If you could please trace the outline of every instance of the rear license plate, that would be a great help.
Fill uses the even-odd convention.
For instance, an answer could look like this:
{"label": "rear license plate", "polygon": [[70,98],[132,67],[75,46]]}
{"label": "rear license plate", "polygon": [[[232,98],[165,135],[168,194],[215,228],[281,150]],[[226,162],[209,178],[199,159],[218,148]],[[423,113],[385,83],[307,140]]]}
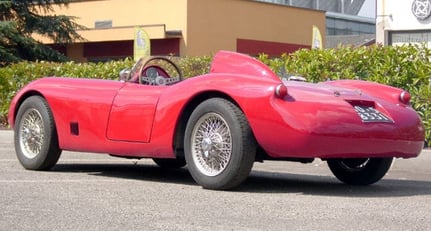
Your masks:
{"label": "rear license plate", "polygon": [[357,105],[353,107],[363,122],[387,122],[392,123],[393,121],[383,114],[374,108],[369,106],[359,106]]}

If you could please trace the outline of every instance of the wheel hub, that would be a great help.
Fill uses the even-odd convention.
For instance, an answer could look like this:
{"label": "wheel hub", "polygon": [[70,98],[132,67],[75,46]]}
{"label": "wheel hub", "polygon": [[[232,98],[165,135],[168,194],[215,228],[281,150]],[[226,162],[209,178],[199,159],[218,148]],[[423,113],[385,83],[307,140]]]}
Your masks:
{"label": "wheel hub", "polygon": [[216,133],[212,134],[209,135],[209,136],[202,139],[201,145],[203,156],[206,159],[210,159],[212,155],[215,151],[215,149],[219,148],[221,143],[222,143],[223,138],[220,134]]}
{"label": "wheel hub", "polygon": [[44,135],[43,130],[43,125],[42,118],[39,112],[33,109],[29,111],[23,115],[23,121],[21,125],[20,138],[20,146],[21,144],[23,154],[28,158],[33,158],[37,156],[42,148],[42,144]]}
{"label": "wheel hub", "polygon": [[201,146],[203,153],[204,158],[209,158],[209,155],[212,148],[212,143],[211,139],[207,137],[202,140]]}
{"label": "wheel hub", "polygon": [[29,140],[31,136],[31,132],[29,128],[24,128],[22,134],[23,140]]}
{"label": "wheel hub", "polygon": [[201,117],[198,121],[194,129],[192,137],[193,143],[193,157],[198,169],[204,174],[208,176],[215,176],[221,173],[226,167],[230,159],[232,146],[231,139],[231,133],[226,121],[219,115],[215,113],[209,113]]}

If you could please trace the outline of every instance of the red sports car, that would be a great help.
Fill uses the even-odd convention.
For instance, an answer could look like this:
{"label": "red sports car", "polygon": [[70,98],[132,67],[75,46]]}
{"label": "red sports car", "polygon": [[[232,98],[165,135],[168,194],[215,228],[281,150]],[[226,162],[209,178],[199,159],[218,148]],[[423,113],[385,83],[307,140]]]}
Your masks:
{"label": "red sports car", "polygon": [[[62,150],[102,153],[129,158],[152,158],[160,167],[187,167],[195,181],[206,189],[229,189],[237,186],[247,178],[255,161],[274,160],[296,161],[310,164],[316,157],[327,161],[329,168],[338,179],[348,184],[365,185],[374,183],[381,179],[390,168],[393,158],[410,158],[418,156],[424,144],[424,128],[418,114],[409,106],[410,94],[400,89],[367,81],[347,80],[312,83],[282,79],[262,63],[250,56],[221,50],[213,59],[209,73],[183,80],[179,69],[173,62],[163,58],[142,59],[130,70],[122,74],[121,81],[48,77],[39,79],[25,86],[10,103],[9,122],[14,129],[15,147],[18,159],[25,169],[46,170],[54,166],[59,158]],[[165,61],[170,65],[160,65],[161,61]]]}

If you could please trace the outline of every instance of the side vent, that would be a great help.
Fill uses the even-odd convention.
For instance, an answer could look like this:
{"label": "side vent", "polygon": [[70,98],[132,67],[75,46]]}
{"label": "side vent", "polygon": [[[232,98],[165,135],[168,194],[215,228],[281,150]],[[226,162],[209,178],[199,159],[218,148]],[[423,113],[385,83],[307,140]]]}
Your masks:
{"label": "side vent", "polygon": [[70,125],[70,132],[72,135],[79,136],[79,126],[78,122],[71,122]]}

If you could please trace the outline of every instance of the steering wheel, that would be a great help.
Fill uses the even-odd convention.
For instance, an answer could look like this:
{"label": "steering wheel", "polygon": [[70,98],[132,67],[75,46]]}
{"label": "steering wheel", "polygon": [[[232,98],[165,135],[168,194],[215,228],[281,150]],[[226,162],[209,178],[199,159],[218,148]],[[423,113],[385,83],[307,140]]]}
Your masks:
{"label": "steering wheel", "polygon": [[[181,72],[179,68],[175,63],[168,59],[163,57],[150,57],[144,61],[142,66],[139,72],[139,76],[138,78],[139,84],[152,85],[171,85],[182,80],[182,76]],[[168,64],[168,66],[164,67],[161,66],[160,63]],[[177,74],[178,76],[173,77],[173,74]]]}

